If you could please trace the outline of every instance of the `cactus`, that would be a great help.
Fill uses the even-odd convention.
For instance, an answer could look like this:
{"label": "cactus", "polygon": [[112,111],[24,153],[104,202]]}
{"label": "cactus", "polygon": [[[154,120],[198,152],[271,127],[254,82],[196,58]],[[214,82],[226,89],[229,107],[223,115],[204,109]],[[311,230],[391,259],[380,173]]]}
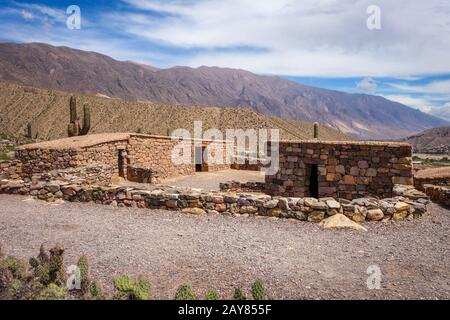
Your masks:
{"label": "cactus", "polygon": [[99,299],[103,297],[103,293],[100,284],[96,281],[92,281],[90,284],[89,288],[91,296],[97,299]]}
{"label": "cactus", "polygon": [[247,298],[243,291],[239,288],[236,288],[235,291],[234,296],[234,300],[247,300]]}
{"label": "cactus", "polygon": [[50,257],[47,253],[44,246],[41,245],[39,254],[37,258],[31,258],[29,261],[30,266],[33,268],[33,273],[34,277],[38,278],[40,283],[44,285],[49,285],[50,283],[54,283],[58,285],[63,285],[65,281],[64,261],[63,256],[64,249],[60,246],[56,246],[50,250]]}
{"label": "cactus", "polygon": [[32,139],[32,128],[31,123],[28,123],[27,126],[25,137],[29,139]]}
{"label": "cactus", "polygon": [[50,250],[49,273],[50,282],[58,285],[62,285],[65,284],[64,258],[63,257],[64,250],[65,249],[58,245],[51,249]]}
{"label": "cactus", "polygon": [[316,121],[314,124],[314,139],[318,139],[319,137],[319,125]]}
{"label": "cactus", "polygon": [[178,289],[175,296],[175,300],[198,300],[197,296],[192,292],[192,288],[188,285],[183,285],[178,288]]}
{"label": "cactus", "polygon": [[53,283],[49,284],[47,288],[46,288],[37,296],[37,300],[64,300],[65,296],[65,289],[62,287],[58,287],[56,284]]}
{"label": "cactus", "polygon": [[255,300],[266,300],[266,296],[265,291],[263,284],[261,280],[258,280],[252,285],[251,292],[254,299]]}
{"label": "cactus", "polygon": [[84,104],[83,109],[83,126],[84,127],[80,128],[79,119],[77,115],[76,98],[72,95],[69,102],[70,110],[70,122],[68,125],[68,135],[69,137],[81,135],[85,135],[89,132],[90,128],[90,107],[88,104]]}
{"label": "cactus", "polygon": [[84,104],[83,109],[83,126],[79,132],[79,135],[87,135],[90,129],[90,107],[88,104]]}
{"label": "cactus", "polygon": [[122,275],[114,279],[114,286],[117,291],[113,299],[122,300],[148,300],[149,298],[150,286],[147,280],[142,277],[138,277],[138,281],[135,283],[130,277],[126,275]]}
{"label": "cactus", "polygon": [[83,254],[79,259],[77,263],[77,267],[79,268],[80,272],[81,290],[83,294],[88,292],[89,290],[90,281],[89,276],[89,266],[87,257]]}
{"label": "cactus", "polygon": [[205,300],[217,300],[218,298],[217,292],[213,290],[212,290],[208,292],[207,293],[205,296]]}

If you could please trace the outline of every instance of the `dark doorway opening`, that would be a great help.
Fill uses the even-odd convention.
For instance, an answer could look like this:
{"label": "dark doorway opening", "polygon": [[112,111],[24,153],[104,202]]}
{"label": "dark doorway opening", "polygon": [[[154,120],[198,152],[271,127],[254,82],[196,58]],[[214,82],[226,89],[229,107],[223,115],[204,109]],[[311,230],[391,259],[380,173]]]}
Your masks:
{"label": "dark doorway opening", "polygon": [[195,147],[195,171],[197,172],[201,172],[202,170],[202,147]]}
{"label": "dark doorway opening", "polygon": [[313,164],[309,165],[309,191],[309,195],[310,197],[319,198],[319,192],[318,173],[318,165],[316,164]]}
{"label": "dark doorway opening", "polygon": [[121,150],[119,150],[118,155],[118,173],[120,177],[125,178],[124,161],[123,151]]}

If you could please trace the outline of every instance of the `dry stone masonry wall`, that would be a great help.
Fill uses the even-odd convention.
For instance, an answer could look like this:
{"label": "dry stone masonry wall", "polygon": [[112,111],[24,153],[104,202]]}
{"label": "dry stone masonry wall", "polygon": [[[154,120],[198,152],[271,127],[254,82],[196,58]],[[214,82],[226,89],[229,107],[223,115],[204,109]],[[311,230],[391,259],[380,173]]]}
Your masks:
{"label": "dry stone masonry wall", "polygon": [[367,197],[352,200],[336,199],[329,197],[318,199],[313,198],[273,197],[263,194],[204,192],[192,189],[160,188],[152,190],[147,190],[130,187],[85,185],[76,180],[37,180],[27,181],[2,179],[0,183],[0,193],[30,195],[35,196],[39,199],[49,201],[57,201],[94,202],[99,204],[140,208],[175,210],[188,214],[201,214],[252,215],[297,219],[304,221],[317,222],[341,212],[355,222],[374,221],[392,221],[410,220],[423,215],[427,210],[426,205],[429,201],[426,195],[410,186],[395,186],[394,191],[395,196],[391,198],[381,199]]}
{"label": "dry stone masonry wall", "polygon": [[360,142],[341,142],[337,143],[327,142],[305,141],[307,142],[280,142],[280,170],[274,175],[266,176],[266,193],[277,196],[288,196],[299,197],[312,196],[317,193],[316,197],[323,197],[327,196],[350,199],[368,195],[376,195],[382,197],[388,197],[392,196],[394,184],[413,185],[413,177],[411,160],[412,150],[410,144],[394,143]]}

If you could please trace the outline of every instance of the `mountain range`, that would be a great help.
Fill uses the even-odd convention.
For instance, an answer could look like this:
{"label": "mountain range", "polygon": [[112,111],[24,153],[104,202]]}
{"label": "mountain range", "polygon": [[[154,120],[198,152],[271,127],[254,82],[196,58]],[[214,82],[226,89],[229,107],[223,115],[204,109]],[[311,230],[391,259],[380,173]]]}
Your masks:
{"label": "mountain range", "polygon": [[56,90],[117,98],[125,100],[174,104],[247,108],[260,113],[285,118],[311,122],[317,121],[335,128],[358,139],[393,139],[405,137],[430,128],[449,125],[449,122],[379,96],[346,93],[303,85],[280,77],[259,75],[243,70],[213,67],[201,67],[197,68],[179,67],[164,69],[129,61],[118,61],[99,53],[83,51],[66,47],[57,47],[40,43],[23,44],[11,43],[0,43],[0,81]]}
{"label": "mountain range", "polygon": [[404,141],[412,144],[415,149],[431,148],[435,147],[444,146],[450,146],[450,126],[442,127],[430,129],[419,133],[409,137],[405,138]]}
{"label": "mountain range", "polygon": [[[134,102],[121,99],[103,97],[94,95],[75,94],[51,89],[43,89],[0,82],[0,134],[26,142],[25,135],[35,140],[50,140],[67,137],[67,127],[70,119],[69,110],[69,97],[74,96],[77,101],[78,116],[82,117],[83,110],[82,106],[86,103],[91,106],[91,126],[90,133],[121,132],[132,132],[161,135],[167,135],[179,128],[187,129],[192,135],[194,130],[194,121],[202,121],[202,131],[212,128],[219,129],[224,136],[216,139],[225,139],[226,129],[279,129],[280,140],[303,140],[313,138],[314,129],[312,123],[289,119],[284,119],[260,114],[245,108],[188,106],[143,102]],[[319,130],[319,138],[325,140],[349,140],[349,138],[339,131],[328,126],[320,125]],[[32,131],[28,135],[28,125]]]}

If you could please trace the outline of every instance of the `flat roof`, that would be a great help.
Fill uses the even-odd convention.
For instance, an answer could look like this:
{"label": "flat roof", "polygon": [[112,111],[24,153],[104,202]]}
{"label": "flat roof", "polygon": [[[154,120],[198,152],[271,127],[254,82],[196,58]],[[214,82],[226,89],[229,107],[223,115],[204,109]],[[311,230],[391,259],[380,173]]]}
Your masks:
{"label": "flat roof", "polygon": [[[25,149],[54,149],[58,150],[71,149],[81,149],[105,143],[122,141],[127,142],[132,137],[167,139],[173,139],[168,136],[151,135],[134,133],[101,133],[99,134],[93,134],[82,136],[78,136],[59,139],[23,145],[17,148],[18,150]],[[402,142],[365,141],[331,141],[312,139],[310,140],[285,140],[278,142],[281,144],[293,143],[304,144],[317,144],[342,145],[357,145],[380,146],[396,147],[405,146],[411,146],[410,144]],[[192,139],[192,141],[199,141],[196,139]],[[208,142],[208,139],[203,141]]]}
{"label": "flat roof", "polygon": [[398,147],[407,146],[411,146],[411,144],[405,142],[385,141],[370,141],[364,140],[366,141],[358,140],[336,141],[325,140],[315,139],[311,139],[309,140],[283,140],[278,143],[283,144],[318,144],[341,145],[356,145],[379,146]]}

